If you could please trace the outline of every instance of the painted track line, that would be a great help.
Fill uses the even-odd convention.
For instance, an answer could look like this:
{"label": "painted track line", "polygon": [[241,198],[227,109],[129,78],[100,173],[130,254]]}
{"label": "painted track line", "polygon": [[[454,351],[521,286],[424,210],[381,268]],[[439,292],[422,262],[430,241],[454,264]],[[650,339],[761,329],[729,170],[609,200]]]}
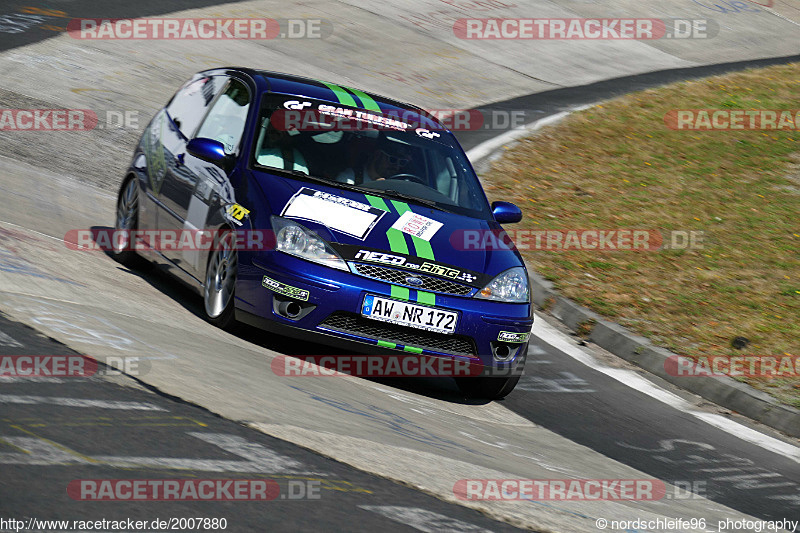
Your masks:
{"label": "painted track line", "polygon": [[627,386],[676,409],[691,415],[704,422],[741,439],[800,463],[800,448],[791,444],[762,433],[723,416],[694,409],[691,403],[649,381],[634,371],[609,367],[599,362],[589,354],[571,343],[563,334],[540,318],[534,323],[533,335],[547,344],[565,353],[579,362],[622,383]]}

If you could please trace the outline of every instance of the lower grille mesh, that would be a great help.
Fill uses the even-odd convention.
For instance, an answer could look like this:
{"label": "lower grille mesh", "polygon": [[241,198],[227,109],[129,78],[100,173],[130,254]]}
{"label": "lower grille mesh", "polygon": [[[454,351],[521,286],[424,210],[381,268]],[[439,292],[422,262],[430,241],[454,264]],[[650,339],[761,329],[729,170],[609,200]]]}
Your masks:
{"label": "lower grille mesh", "polygon": [[326,328],[378,340],[429,349],[438,352],[456,355],[475,356],[476,352],[473,340],[467,336],[441,334],[368,319],[356,314],[338,311],[331,314],[319,325]]}

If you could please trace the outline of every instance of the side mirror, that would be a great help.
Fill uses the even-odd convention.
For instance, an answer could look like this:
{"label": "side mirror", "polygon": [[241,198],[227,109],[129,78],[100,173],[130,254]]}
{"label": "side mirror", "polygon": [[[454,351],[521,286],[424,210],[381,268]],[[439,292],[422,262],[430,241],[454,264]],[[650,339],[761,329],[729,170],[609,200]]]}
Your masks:
{"label": "side mirror", "polygon": [[186,149],[189,154],[202,160],[216,164],[221,164],[226,157],[224,145],[219,141],[207,138],[194,138],[187,144]]}
{"label": "side mirror", "polygon": [[503,224],[520,222],[522,218],[522,213],[520,208],[513,203],[502,201],[496,201],[491,204],[493,217],[499,223]]}

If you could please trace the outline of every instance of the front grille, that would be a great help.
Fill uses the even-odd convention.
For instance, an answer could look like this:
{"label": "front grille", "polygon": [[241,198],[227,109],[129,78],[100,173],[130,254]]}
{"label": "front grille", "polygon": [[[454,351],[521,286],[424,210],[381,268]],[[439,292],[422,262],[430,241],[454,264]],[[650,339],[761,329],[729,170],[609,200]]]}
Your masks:
{"label": "front grille", "polygon": [[331,314],[319,325],[321,327],[374,339],[427,349],[443,353],[457,355],[476,356],[475,344],[472,339],[467,336],[442,334],[368,319],[356,314],[338,311]]}
{"label": "front grille", "polygon": [[[357,274],[370,278],[383,281],[397,285],[401,285],[421,290],[464,296],[470,294],[474,288],[447,280],[419,274],[415,272],[404,271],[373,265],[357,263],[353,265]],[[422,280],[422,285],[417,286],[409,285],[404,279],[409,276],[413,276]]]}

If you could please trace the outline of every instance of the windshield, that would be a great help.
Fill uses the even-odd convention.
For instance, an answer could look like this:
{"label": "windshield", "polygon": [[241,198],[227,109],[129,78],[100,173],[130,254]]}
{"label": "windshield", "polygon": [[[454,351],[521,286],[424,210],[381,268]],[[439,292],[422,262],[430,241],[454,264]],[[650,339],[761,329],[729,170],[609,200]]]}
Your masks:
{"label": "windshield", "polygon": [[252,158],[254,166],[272,170],[276,169],[323,179],[336,186],[366,190],[378,195],[431,205],[444,210],[478,218],[491,219],[491,211],[478,179],[452,134],[436,126],[431,120],[403,110],[403,115],[388,115],[295,96],[267,94],[262,103]]}

